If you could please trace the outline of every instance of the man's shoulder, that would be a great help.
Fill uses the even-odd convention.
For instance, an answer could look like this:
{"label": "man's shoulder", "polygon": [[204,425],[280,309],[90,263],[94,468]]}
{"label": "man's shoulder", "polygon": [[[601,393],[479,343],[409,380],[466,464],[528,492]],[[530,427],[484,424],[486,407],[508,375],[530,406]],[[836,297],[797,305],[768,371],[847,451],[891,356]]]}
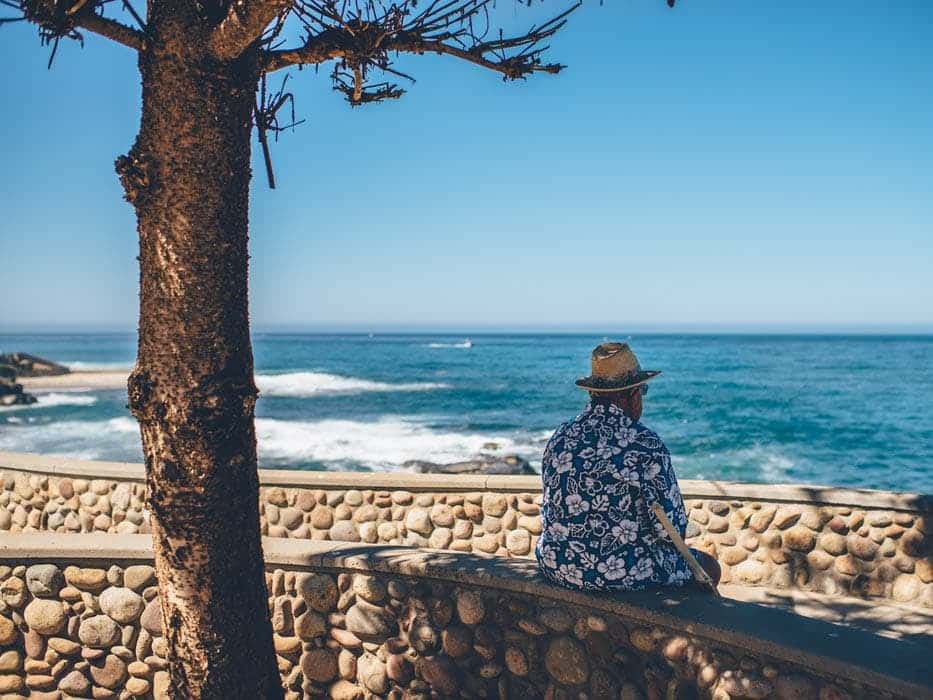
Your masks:
{"label": "man's shoulder", "polygon": [[569,420],[564,422],[557,427],[547,442],[545,450],[545,456],[552,454],[556,445],[562,441],[570,441],[574,444],[578,444],[584,438],[584,428],[582,424],[587,415],[585,411]]}
{"label": "man's shoulder", "polygon": [[653,451],[659,451],[668,452],[667,448],[662,438],[653,430],[640,421],[633,421],[629,427],[635,432],[632,442],[632,447],[647,448]]}
{"label": "man's shoulder", "polygon": [[555,429],[548,443],[553,443],[558,440],[576,433],[579,431],[578,425],[580,416],[578,416],[561,424]]}
{"label": "man's shoulder", "polygon": [[638,435],[660,439],[660,436],[653,430],[639,420],[631,422],[631,428],[636,431]]}

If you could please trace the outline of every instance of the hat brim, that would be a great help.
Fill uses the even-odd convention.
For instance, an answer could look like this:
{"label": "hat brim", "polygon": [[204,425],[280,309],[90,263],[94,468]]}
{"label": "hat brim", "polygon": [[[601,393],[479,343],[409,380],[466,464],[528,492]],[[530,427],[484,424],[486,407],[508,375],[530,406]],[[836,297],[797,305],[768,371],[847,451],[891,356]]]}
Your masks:
{"label": "hat brim", "polygon": [[577,379],[575,383],[578,387],[591,392],[616,392],[625,390],[639,386],[644,384],[661,374],[661,371],[640,371],[637,375],[620,380],[608,380],[604,378],[590,376]]}

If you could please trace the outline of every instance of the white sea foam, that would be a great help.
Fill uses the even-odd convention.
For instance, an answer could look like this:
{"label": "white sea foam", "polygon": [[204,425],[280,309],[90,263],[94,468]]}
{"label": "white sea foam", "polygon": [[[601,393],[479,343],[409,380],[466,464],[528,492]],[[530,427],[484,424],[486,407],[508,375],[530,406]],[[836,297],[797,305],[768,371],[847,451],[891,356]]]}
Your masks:
{"label": "white sea foam", "polygon": [[[269,466],[317,461],[335,470],[361,465],[375,469],[400,469],[408,459],[446,463],[476,458],[487,443],[494,442],[499,446],[497,454],[519,453],[537,465],[545,438],[539,435],[511,436],[491,433],[478,434],[432,428],[418,420],[395,417],[370,422],[349,420],[294,421],[261,418],[256,421],[260,463]],[[142,458],[138,425],[131,417],[94,421],[61,421],[50,423],[20,423],[0,428],[0,451],[34,452],[85,459],[99,459],[140,462]]]}
{"label": "white sea foam", "polygon": [[499,453],[517,452],[533,456],[541,451],[534,437],[515,439],[507,436],[488,434],[484,435],[433,429],[418,421],[401,418],[384,418],[373,422],[346,420],[290,421],[270,419],[257,419],[257,432],[260,460],[324,462],[337,468],[342,464],[359,463],[370,467],[387,469],[398,468],[407,460],[422,460],[440,463],[448,463],[474,458],[482,452],[485,443],[494,442],[499,445]]}
{"label": "white sea foam", "polygon": [[31,422],[8,427],[0,431],[0,450],[38,453],[87,459],[109,459],[137,461],[142,460],[138,425],[131,417],[121,417],[113,419],[94,421],[76,421],[72,420],[43,423]]}
{"label": "white sea foam", "polygon": [[431,348],[451,348],[468,349],[473,347],[471,342],[466,341],[458,343],[444,343],[434,342],[426,344],[426,347]]}
{"label": "white sea foam", "polygon": [[280,374],[261,374],[256,376],[256,382],[262,394],[266,396],[291,397],[308,397],[320,395],[350,394],[377,392],[425,391],[449,388],[447,384],[430,382],[388,383],[343,376],[320,372],[305,371]]}
{"label": "white sea foam", "polygon": [[37,403],[29,404],[0,407],[0,411],[4,412],[46,408],[56,406],[87,406],[95,404],[98,400],[96,396],[74,392],[63,391],[63,392],[39,393],[34,394],[37,399]]}
{"label": "white sea foam", "polygon": [[739,479],[761,481],[765,483],[780,483],[788,481],[788,472],[797,465],[796,461],[778,450],[777,446],[755,444],[754,446],[704,454],[673,455],[672,459],[680,477],[698,479],[710,478],[706,474],[737,474]]}
{"label": "white sea foam", "polygon": [[84,371],[130,370],[133,364],[133,361],[115,362],[97,362],[75,361],[71,361],[61,363],[73,371],[77,372]]}
{"label": "white sea foam", "polygon": [[83,393],[73,392],[51,392],[49,393],[36,393],[37,403],[33,405],[41,407],[71,405],[80,406],[87,406],[95,404],[98,400],[96,396]]}
{"label": "white sea foam", "polygon": [[750,463],[758,465],[764,483],[783,483],[788,481],[787,472],[795,466],[795,461],[772,448],[768,448],[758,445],[741,451],[742,457]]}
{"label": "white sea foam", "polygon": [[795,462],[777,449],[777,447],[757,444],[747,448],[740,448],[728,451],[722,455],[719,461],[720,473],[725,466],[729,472],[735,469],[745,469],[752,472],[757,471],[760,475],[760,480],[766,483],[779,483],[787,481],[787,472],[795,466]]}

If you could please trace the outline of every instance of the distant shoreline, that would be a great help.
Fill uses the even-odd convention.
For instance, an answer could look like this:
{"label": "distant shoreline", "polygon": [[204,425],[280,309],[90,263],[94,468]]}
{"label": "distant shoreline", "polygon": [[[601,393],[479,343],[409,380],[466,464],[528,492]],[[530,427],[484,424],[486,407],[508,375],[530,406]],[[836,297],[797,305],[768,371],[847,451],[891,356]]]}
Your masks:
{"label": "distant shoreline", "polygon": [[30,391],[38,390],[87,389],[105,390],[112,389],[126,389],[130,369],[123,370],[90,370],[74,371],[64,375],[37,377],[24,377],[17,380],[26,389]]}

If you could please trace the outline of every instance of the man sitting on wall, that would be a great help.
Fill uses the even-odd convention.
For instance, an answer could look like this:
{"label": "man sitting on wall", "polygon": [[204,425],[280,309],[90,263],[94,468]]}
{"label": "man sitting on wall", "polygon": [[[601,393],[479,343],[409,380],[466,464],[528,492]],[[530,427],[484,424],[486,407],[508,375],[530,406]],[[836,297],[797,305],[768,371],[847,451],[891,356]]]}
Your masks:
{"label": "man sitting on wall", "polygon": [[[580,415],[559,427],[546,446],[542,464],[543,493],[542,534],[535,549],[541,571],[547,579],[564,586],[589,590],[635,590],[653,586],[679,586],[695,578],[651,507],[658,502],[682,539],[685,534],[687,519],[683,501],[667,448],[659,437],[640,422],[647,383],[661,372],[642,370],[632,350],[624,343],[604,343],[592,350],[592,375],[577,380],[576,384],[590,393],[590,403]],[[719,567],[714,558],[696,550],[692,552],[715,583],[719,580]]]}

